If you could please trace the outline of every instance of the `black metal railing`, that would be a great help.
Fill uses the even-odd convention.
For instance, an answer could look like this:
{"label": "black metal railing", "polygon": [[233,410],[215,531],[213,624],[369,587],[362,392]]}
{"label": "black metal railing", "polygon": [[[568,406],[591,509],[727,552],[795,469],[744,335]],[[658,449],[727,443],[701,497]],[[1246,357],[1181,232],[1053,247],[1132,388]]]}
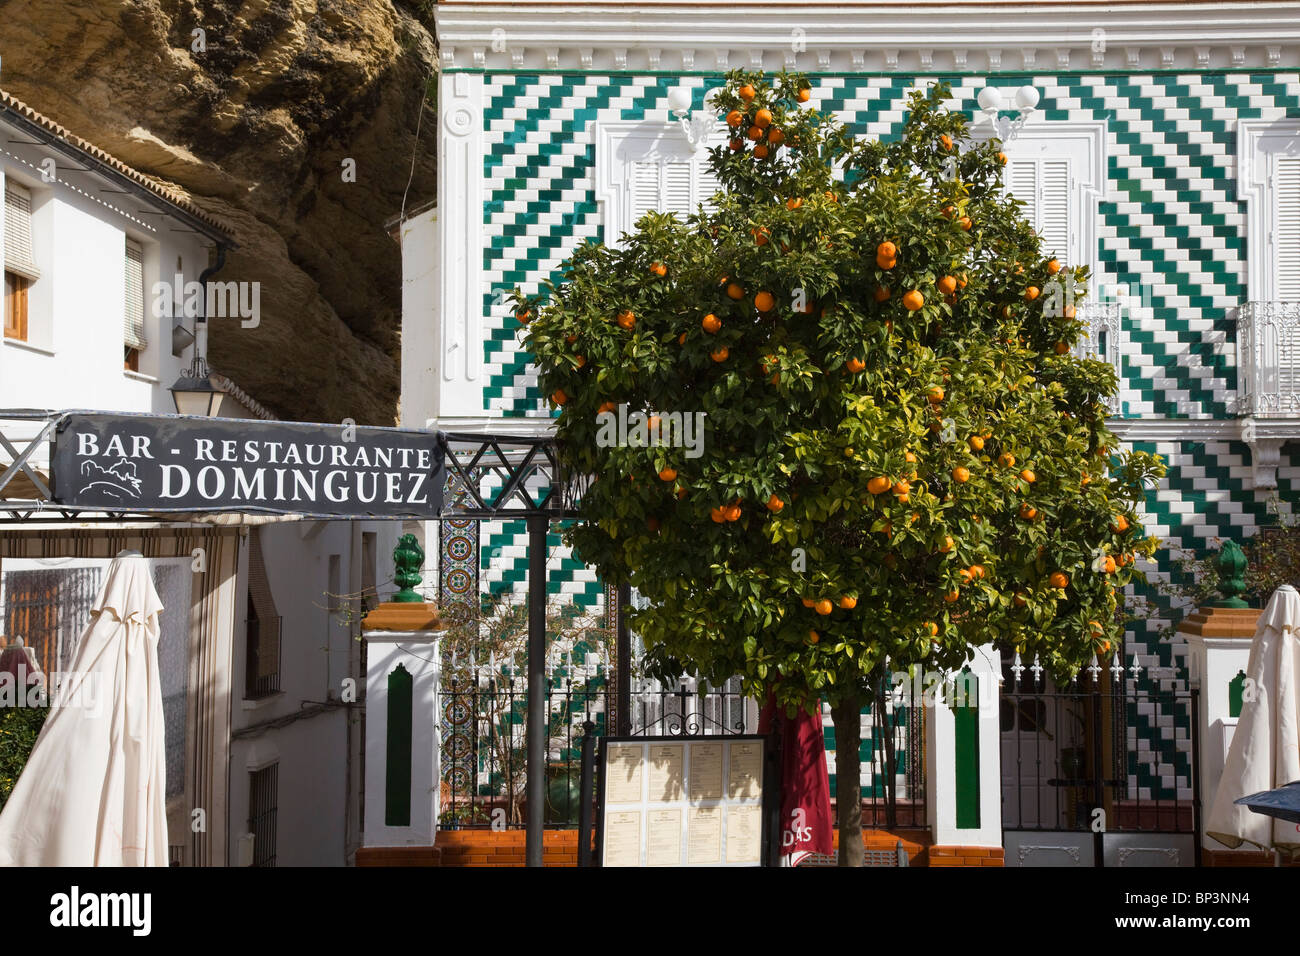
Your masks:
{"label": "black metal railing", "polygon": [[924,750],[926,702],[923,691],[919,696],[907,675],[900,674],[882,683],[873,697],[871,706],[863,710],[862,742],[868,747],[862,769],[861,790],[862,804],[862,825],[867,828],[926,827],[928,823]]}
{"label": "black metal railing", "polygon": [[[477,673],[459,672],[442,685],[443,745],[440,828],[522,828],[526,818],[526,746],[528,693],[522,677],[481,668]],[[584,725],[590,724],[596,737],[612,734],[611,722],[613,689],[601,666],[583,674],[580,668],[557,668],[547,680],[546,825],[563,828],[577,826],[581,806],[579,791]],[[630,715],[633,734],[739,734],[753,731],[757,710],[732,681],[720,689],[699,681],[685,678],[672,687],[649,681],[634,682]]]}
{"label": "black metal railing", "polygon": [[1199,782],[1189,729],[1196,725],[1199,691],[1161,687],[1137,666],[1123,667],[1122,658],[1086,669],[1066,686],[1056,687],[1041,669],[1014,659],[1005,662],[999,715],[1002,756],[1003,827],[1008,830],[1132,831],[1195,832]]}

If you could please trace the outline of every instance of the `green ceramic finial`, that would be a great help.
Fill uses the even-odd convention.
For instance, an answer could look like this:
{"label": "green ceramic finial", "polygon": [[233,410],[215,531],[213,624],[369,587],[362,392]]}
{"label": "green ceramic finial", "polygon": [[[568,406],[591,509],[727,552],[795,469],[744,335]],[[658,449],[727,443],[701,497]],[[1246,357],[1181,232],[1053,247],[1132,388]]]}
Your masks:
{"label": "green ceramic finial", "polygon": [[1239,596],[1245,591],[1244,573],[1247,567],[1247,560],[1240,546],[1232,541],[1226,541],[1221,547],[1216,563],[1220,578],[1219,589],[1224,597],[1212,606],[1223,608],[1249,608],[1249,603]]}
{"label": "green ceramic finial", "polygon": [[420,571],[425,555],[415,535],[407,533],[401,537],[393,553],[396,568],[394,579],[401,589],[393,597],[393,603],[419,603],[424,599],[413,590],[423,580]]}

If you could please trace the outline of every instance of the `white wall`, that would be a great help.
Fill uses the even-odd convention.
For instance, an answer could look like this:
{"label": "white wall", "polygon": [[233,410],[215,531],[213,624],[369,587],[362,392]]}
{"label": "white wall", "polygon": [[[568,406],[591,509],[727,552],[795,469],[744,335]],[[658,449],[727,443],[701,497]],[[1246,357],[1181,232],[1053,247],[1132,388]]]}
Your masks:
{"label": "white wall", "polygon": [[439,414],[441,336],[437,318],[440,267],[437,239],[437,208],[431,208],[402,222],[399,227],[402,261],[402,332],[400,425],[407,428],[423,428]]}
{"label": "white wall", "polygon": [[[238,624],[233,642],[233,733],[254,728],[322,702],[342,703],[345,678],[357,678],[357,703],[363,698],[364,676],[359,669],[358,600],[347,601],[348,612],[329,614],[329,556],[339,555],[341,593],[357,594],[362,579],[360,539],[363,532],[376,533],[377,578],[381,600],[391,596],[392,554],[400,528],[400,522],[306,521],[262,525],[262,550],[272,593],[282,620],[279,693],[256,701],[243,700],[246,650],[242,623],[247,617],[247,543],[241,556]],[[356,764],[361,745],[359,719],[354,716],[354,738],[348,741],[349,710],[336,708],[232,741],[230,772],[230,860],[238,861],[238,840],[247,830],[250,771],[278,760],[277,865],[344,865],[359,824],[359,768]],[[339,616],[350,618],[347,626],[339,626]]]}

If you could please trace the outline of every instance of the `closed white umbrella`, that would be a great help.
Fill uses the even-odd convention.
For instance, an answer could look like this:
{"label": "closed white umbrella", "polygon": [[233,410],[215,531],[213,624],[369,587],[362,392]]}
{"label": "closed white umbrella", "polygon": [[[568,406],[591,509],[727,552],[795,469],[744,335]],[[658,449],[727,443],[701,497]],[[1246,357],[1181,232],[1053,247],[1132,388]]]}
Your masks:
{"label": "closed white umbrella", "polygon": [[1300,834],[1295,823],[1252,812],[1247,806],[1233,803],[1241,797],[1281,787],[1300,778],[1300,633],[1300,594],[1288,584],[1277,589],[1260,616],[1250,652],[1242,709],[1205,828],[1208,835],[1234,849],[1247,842],[1266,849],[1294,850],[1300,847]]}
{"label": "closed white umbrella", "polygon": [[168,861],[165,803],[165,750],[162,700],[157,653],[160,605],[147,561],[136,552],[122,552],[108,567],[104,584],[91,609],[91,621],[79,639],[70,672],[65,675],[28,762],[0,816],[0,865],[67,866],[166,866]]}

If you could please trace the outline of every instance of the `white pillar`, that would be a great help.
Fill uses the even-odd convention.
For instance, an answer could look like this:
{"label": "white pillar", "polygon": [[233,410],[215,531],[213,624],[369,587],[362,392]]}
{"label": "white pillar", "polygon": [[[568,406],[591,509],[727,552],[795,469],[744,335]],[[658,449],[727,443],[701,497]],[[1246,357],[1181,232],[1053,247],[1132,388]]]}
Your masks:
{"label": "white pillar", "polygon": [[978,684],[972,688],[963,679],[965,675],[955,672],[945,675],[948,681],[955,682],[958,692],[970,687],[978,707],[976,741],[979,810],[976,825],[966,818],[959,821],[959,788],[967,793],[972,781],[958,781],[958,741],[954,711],[944,694],[935,694],[932,705],[927,697],[926,744],[926,787],[934,846],[1002,848],[999,724],[998,720],[1000,664],[998,653],[991,647],[972,648],[968,668]]}
{"label": "white pillar", "polygon": [[1226,852],[1228,848],[1204,835],[1204,819],[1213,803],[1238,719],[1231,711],[1232,681],[1247,670],[1252,639],[1245,636],[1217,636],[1185,632],[1180,629],[1179,635],[1187,641],[1191,684],[1200,689],[1199,710],[1199,764],[1202,829],[1200,836],[1202,846]]}
{"label": "white pillar", "polygon": [[[440,656],[438,636],[428,632],[375,630],[362,632],[367,645],[365,813],[363,843],[367,847],[410,846],[433,846],[439,811],[440,758],[439,707]],[[386,825],[388,755],[389,678],[400,666],[412,677],[412,709],[410,805],[409,826]]]}

